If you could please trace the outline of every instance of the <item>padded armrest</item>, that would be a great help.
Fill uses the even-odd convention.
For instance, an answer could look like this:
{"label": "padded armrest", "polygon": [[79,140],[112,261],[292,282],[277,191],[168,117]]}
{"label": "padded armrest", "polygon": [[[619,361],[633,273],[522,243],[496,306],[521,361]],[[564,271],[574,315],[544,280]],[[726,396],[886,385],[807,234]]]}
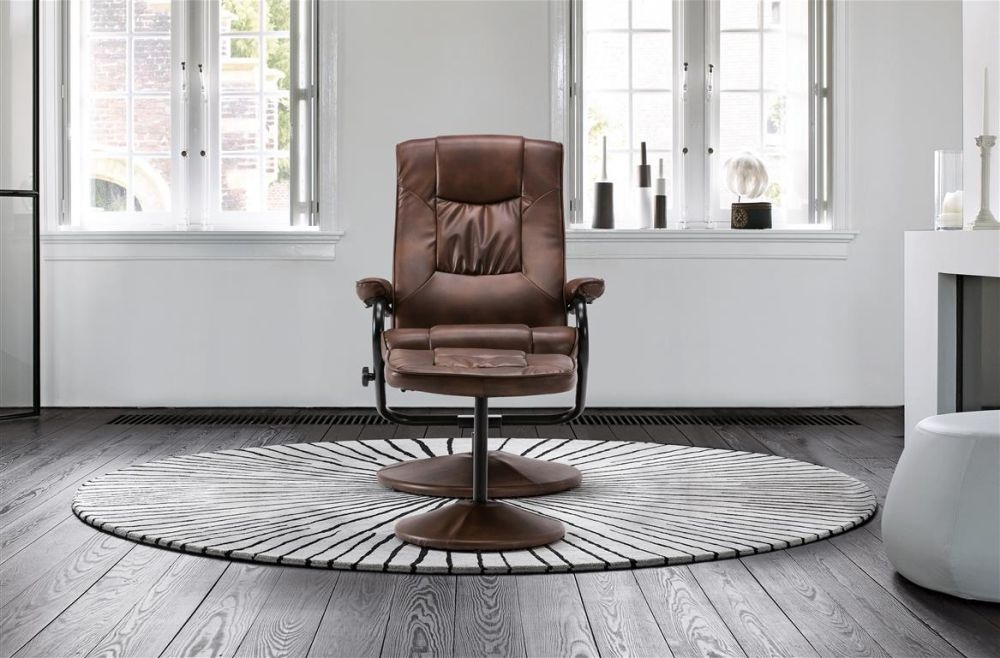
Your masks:
{"label": "padded armrest", "polygon": [[582,298],[588,304],[602,296],[605,290],[605,284],[603,279],[588,277],[583,277],[570,280],[564,285],[564,297],[567,305],[572,303],[572,301],[578,297]]}
{"label": "padded armrest", "polygon": [[370,306],[373,300],[380,297],[384,298],[391,303],[393,292],[392,284],[387,280],[380,278],[365,278],[356,282],[356,291],[359,298],[366,306]]}

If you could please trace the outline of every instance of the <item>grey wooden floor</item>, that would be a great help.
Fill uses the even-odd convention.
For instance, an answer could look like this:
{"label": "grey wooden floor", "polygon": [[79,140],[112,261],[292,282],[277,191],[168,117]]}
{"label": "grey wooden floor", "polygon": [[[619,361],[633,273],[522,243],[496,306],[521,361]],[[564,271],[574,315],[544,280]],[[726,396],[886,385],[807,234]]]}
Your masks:
{"label": "grey wooden floor", "polygon": [[[2,474],[0,495],[0,652],[4,656],[179,656],[183,655],[296,656],[671,656],[924,656],[995,656],[1000,654],[1000,606],[962,601],[915,587],[894,574],[881,545],[879,520],[828,541],[749,558],[658,569],[559,575],[472,577],[372,574],[251,565],[175,553],[100,534],[71,516],[70,503],[76,488],[88,478],[123,466],[175,454],[275,443],[362,438],[455,435],[457,429],[371,426],[134,426],[105,424],[121,410],[46,410],[41,419],[0,423]],[[845,409],[861,425],[832,427],[648,426],[507,427],[504,433],[516,436],[580,436],[726,447],[778,454],[837,468],[869,483],[882,500],[902,446],[900,410]]]}

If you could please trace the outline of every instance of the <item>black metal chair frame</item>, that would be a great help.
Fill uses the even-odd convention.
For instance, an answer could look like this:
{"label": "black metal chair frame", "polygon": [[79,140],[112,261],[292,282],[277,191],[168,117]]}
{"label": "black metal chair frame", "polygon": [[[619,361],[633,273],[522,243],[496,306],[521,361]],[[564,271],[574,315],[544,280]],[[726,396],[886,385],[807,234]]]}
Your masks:
{"label": "black metal chair frame", "polygon": [[[363,367],[361,382],[366,388],[371,382],[375,382],[376,408],[380,416],[390,422],[408,425],[448,425],[457,422],[459,427],[472,427],[482,414],[478,413],[474,416],[418,411],[403,411],[389,407],[387,402],[384,360],[382,356],[382,335],[385,329],[385,318],[392,313],[391,303],[384,297],[375,297],[365,305],[373,308],[372,331],[372,348],[373,368]],[[565,424],[577,419],[585,410],[587,376],[589,360],[589,334],[586,299],[578,295],[569,305],[575,315],[577,334],[577,381],[574,406],[570,409],[548,413],[508,413],[503,416],[490,416],[490,422],[499,426],[501,422],[519,425],[546,424]],[[486,432],[479,432],[482,437]]]}

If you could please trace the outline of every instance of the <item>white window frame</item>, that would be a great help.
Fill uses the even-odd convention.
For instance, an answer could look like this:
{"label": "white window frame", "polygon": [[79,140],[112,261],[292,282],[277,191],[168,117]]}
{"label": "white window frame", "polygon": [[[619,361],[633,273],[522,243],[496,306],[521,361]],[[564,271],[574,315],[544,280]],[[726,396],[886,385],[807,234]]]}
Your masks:
{"label": "white window frame", "polygon": [[[700,229],[728,228],[728,216],[723,223],[718,213],[711,212],[718,199],[718,174],[713,175],[708,151],[718,139],[718,104],[709,102],[707,109],[693,108],[689,99],[705,100],[709,66],[719,60],[718,0],[700,2],[673,1],[674,190],[684,190],[679,203],[672,204],[669,228]],[[810,95],[810,122],[826,127],[823,131],[811,130],[811,153],[822,150],[822,157],[810,157],[810,224],[776,231],[768,235],[789,234],[827,229],[843,234],[835,237],[849,243],[856,233],[848,230],[846,214],[847,198],[845,162],[849,124],[846,99],[847,59],[847,12],[849,3],[830,0],[808,0],[811,6],[810,67],[814,92]],[[586,0],[566,0],[553,7],[552,63],[553,67],[552,135],[566,144],[568,179],[565,183],[569,228],[589,229],[588,209],[582,209],[582,106],[583,30],[581,4]],[[817,29],[823,30],[823,50],[814,36]],[[685,61],[688,104],[683,99]],[[691,43],[690,35],[703,35],[699,43]],[[645,234],[653,239],[656,233],[666,237],[663,231]],[[814,9],[821,4],[825,8],[820,15]],[[588,238],[585,243],[592,245],[597,242]]]}
{"label": "white window frame", "polygon": [[[48,189],[59,189],[55,224],[50,230],[82,230],[120,233],[188,230],[193,231],[220,230],[249,234],[282,231],[323,231],[329,244],[335,244],[342,233],[334,230],[331,213],[321,217],[316,180],[336,175],[336,137],[332,128],[323,131],[316,118],[321,110],[332,119],[336,109],[336,6],[319,0],[291,0],[290,29],[307,35],[312,47],[303,50],[294,38],[291,59],[300,63],[293,67],[290,88],[290,112],[299,114],[299,130],[293,130],[289,156],[292,161],[291,202],[287,215],[274,214],[276,221],[261,221],[261,214],[212,212],[211,208],[218,195],[211,190],[209,162],[219,163],[219,158],[201,157],[202,142],[213,148],[205,134],[219,136],[211,124],[218,111],[218,88],[211,84],[208,73],[218,68],[218,3],[172,0],[171,52],[186,54],[182,62],[208,62],[201,78],[196,66],[185,65],[185,75],[172,74],[171,100],[173,139],[171,183],[172,205],[170,213],[99,213],[108,217],[89,216],[85,222],[72,203],[73,139],[78,132],[72,124],[74,95],[73,89],[74,41],[68,3],[52,3],[43,16],[43,33],[60,36],[58,44],[48,44],[43,55],[52,65],[43,86],[52,93],[43,105],[44,120],[59,137],[54,149],[62,166],[47,169]],[[187,85],[187,111],[179,111],[183,106],[185,81]],[[203,103],[201,80],[207,81]],[[320,60],[330,62],[321,72]],[[328,36],[323,42],[318,39],[320,32]],[[326,208],[333,209],[332,195]],[[204,39],[192,38],[199,33]]]}

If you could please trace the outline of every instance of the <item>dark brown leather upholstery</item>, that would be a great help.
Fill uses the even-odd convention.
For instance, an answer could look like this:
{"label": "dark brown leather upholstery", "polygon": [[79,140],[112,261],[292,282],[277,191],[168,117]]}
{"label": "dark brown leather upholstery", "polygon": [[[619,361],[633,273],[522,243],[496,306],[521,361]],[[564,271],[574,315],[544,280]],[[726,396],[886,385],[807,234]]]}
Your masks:
{"label": "dark brown leather upholstery", "polygon": [[[386,364],[386,377],[389,384],[398,388],[441,394],[478,397],[522,396],[564,392],[573,389],[576,383],[576,362],[570,357],[558,354],[529,354],[513,350],[470,349],[463,353],[464,361],[460,362],[452,351],[452,356],[443,359],[437,355],[441,350],[425,350],[395,349],[389,352]],[[523,359],[524,365],[507,365],[515,355]],[[473,361],[479,365],[470,366]]]}
{"label": "dark brown leather upholstery", "polygon": [[572,288],[565,281],[564,225],[562,202],[562,146],[558,143],[519,137],[479,135],[411,140],[397,146],[397,200],[393,284],[379,278],[358,281],[358,295],[365,303],[382,296],[391,302],[394,327],[382,333],[386,381],[394,387],[435,393],[488,397],[556,393],[572,389],[576,383],[577,331],[566,324],[567,304],[578,294],[590,302],[604,291],[600,279],[577,279]]}
{"label": "dark brown leather upholstery", "polygon": [[393,288],[390,282],[381,278],[366,278],[356,282],[356,291],[359,299],[367,305],[374,299],[382,297],[391,303],[393,294]]}
{"label": "dark brown leather upholstery", "polygon": [[605,288],[605,282],[601,279],[590,277],[583,277],[570,280],[565,284],[564,291],[564,297],[567,304],[569,304],[577,297],[583,298],[586,303],[590,303],[603,295]]}
{"label": "dark brown leather upholstery", "polygon": [[439,324],[499,324],[518,322],[531,326],[566,325],[563,285],[565,280],[564,231],[562,204],[562,147],[558,143],[505,136],[461,136],[407,141],[397,147],[398,180],[394,266],[394,327],[429,327]]}

